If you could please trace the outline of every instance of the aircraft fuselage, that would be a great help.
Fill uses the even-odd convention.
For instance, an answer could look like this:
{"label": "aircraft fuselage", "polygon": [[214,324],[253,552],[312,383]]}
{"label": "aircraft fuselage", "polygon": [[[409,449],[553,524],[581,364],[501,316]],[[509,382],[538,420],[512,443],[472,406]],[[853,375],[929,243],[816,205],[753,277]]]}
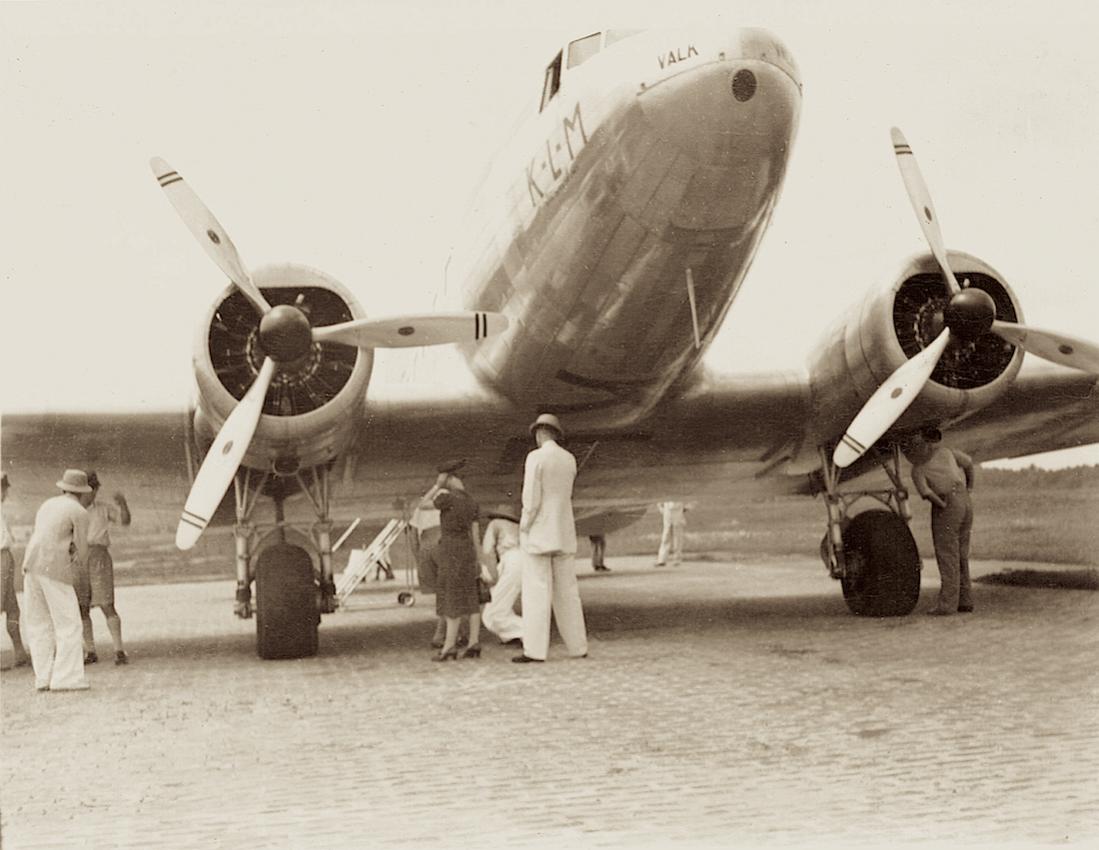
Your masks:
{"label": "aircraft fuselage", "polygon": [[746,29],[727,35],[680,36],[645,32],[611,44],[570,69],[568,47],[559,58],[559,88],[551,94],[548,78],[541,111],[519,130],[496,161],[473,207],[464,265],[459,269],[466,308],[504,312],[512,322],[508,332],[466,353],[477,376],[519,405],[565,413],[578,428],[621,427],[639,419],[697,362],[719,327],[750,266],[777,200],[797,124],[801,89],[795,65],[781,42],[762,30]]}

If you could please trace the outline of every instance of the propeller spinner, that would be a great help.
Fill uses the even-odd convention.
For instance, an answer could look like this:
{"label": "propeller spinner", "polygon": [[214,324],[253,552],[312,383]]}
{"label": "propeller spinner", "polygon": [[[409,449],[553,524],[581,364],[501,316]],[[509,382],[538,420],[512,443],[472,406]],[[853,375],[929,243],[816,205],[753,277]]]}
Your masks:
{"label": "propeller spinner", "polygon": [[179,216],[202,248],[260,313],[259,341],[265,357],[254,382],[226,420],[203,461],[187,499],[177,530],[176,546],[187,550],[195,544],[233,479],[257,429],[268,390],[280,366],[291,364],[306,356],[315,343],[325,341],[365,348],[422,346],[481,340],[504,331],[509,325],[504,314],[472,311],[356,320],[313,329],[305,312],[294,305],[271,306],[254,282],[226,231],[179,173],[158,156],[150,160],[151,170]]}
{"label": "propeller spinner", "polygon": [[997,320],[995,302],[983,290],[968,287],[968,280],[959,285],[949,265],[933,202],[910,146],[899,129],[892,128],[891,135],[900,172],[910,201],[926,240],[941,269],[949,300],[943,312],[944,329],[931,345],[896,370],[863,406],[835,448],[832,459],[839,468],[847,467],[865,453],[896,421],[913,402],[930,377],[943,353],[953,340],[970,341],[990,332],[1040,358],[1099,375],[1099,346],[1070,336]]}

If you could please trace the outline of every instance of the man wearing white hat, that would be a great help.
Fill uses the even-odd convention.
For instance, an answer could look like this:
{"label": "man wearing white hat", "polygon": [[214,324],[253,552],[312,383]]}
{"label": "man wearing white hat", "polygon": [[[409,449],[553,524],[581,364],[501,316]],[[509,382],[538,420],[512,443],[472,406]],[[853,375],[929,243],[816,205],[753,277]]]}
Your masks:
{"label": "man wearing white hat", "polygon": [[93,491],[83,470],[68,469],[57,483],[62,492],[43,503],[36,515],[34,527],[24,555],[24,626],[38,691],[84,690],[89,687],[84,675],[81,619],[74,586],[74,561],[87,559],[87,540],[88,518],[82,500]]}
{"label": "man wearing white hat", "polygon": [[530,427],[538,446],[526,458],[522,497],[522,513],[520,523],[520,548],[524,557],[522,578],[523,620],[523,654],[512,659],[518,663],[540,662],[545,660],[548,652],[551,610],[569,654],[575,658],[587,655],[586,627],[575,572],[576,532],[571,500],[577,465],[573,455],[557,444],[564,434],[559,420],[553,414],[541,414]]}

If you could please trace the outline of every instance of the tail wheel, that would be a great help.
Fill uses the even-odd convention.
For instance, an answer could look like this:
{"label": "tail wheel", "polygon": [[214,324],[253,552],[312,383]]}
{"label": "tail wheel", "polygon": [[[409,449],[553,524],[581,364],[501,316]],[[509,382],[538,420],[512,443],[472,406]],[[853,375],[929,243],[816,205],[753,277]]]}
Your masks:
{"label": "tail wheel", "polygon": [[317,605],[317,590],[314,578],[312,560],[306,549],[288,544],[277,544],[263,550],[258,557],[256,567],[256,614],[257,654],[264,659],[280,659],[310,657],[317,654],[320,616]]}
{"label": "tail wheel", "polygon": [[903,616],[912,612],[919,599],[921,562],[915,541],[907,524],[898,515],[886,510],[870,510],[854,516],[843,531],[843,542],[846,574],[841,580],[845,600],[852,613],[863,616]]}

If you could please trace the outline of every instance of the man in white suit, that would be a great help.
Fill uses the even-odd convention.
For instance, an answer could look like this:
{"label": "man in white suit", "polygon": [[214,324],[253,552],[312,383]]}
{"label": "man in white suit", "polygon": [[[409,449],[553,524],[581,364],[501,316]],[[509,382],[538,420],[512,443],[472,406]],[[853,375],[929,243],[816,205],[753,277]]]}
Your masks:
{"label": "man in white suit", "polygon": [[571,499],[577,466],[573,455],[559,446],[557,441],[563,437],[563,430],[557,416],[542,413],[530,428],[539,447],[527,455],[523,485],[520,530],[520,549],[523,554],[522,590],[523,608],[523,654],[512,659],[516,663],[543,662],[548,654],[551,610],[570,656],[583,658],[587,653],[586,628],[575,572],[576,533]]}

